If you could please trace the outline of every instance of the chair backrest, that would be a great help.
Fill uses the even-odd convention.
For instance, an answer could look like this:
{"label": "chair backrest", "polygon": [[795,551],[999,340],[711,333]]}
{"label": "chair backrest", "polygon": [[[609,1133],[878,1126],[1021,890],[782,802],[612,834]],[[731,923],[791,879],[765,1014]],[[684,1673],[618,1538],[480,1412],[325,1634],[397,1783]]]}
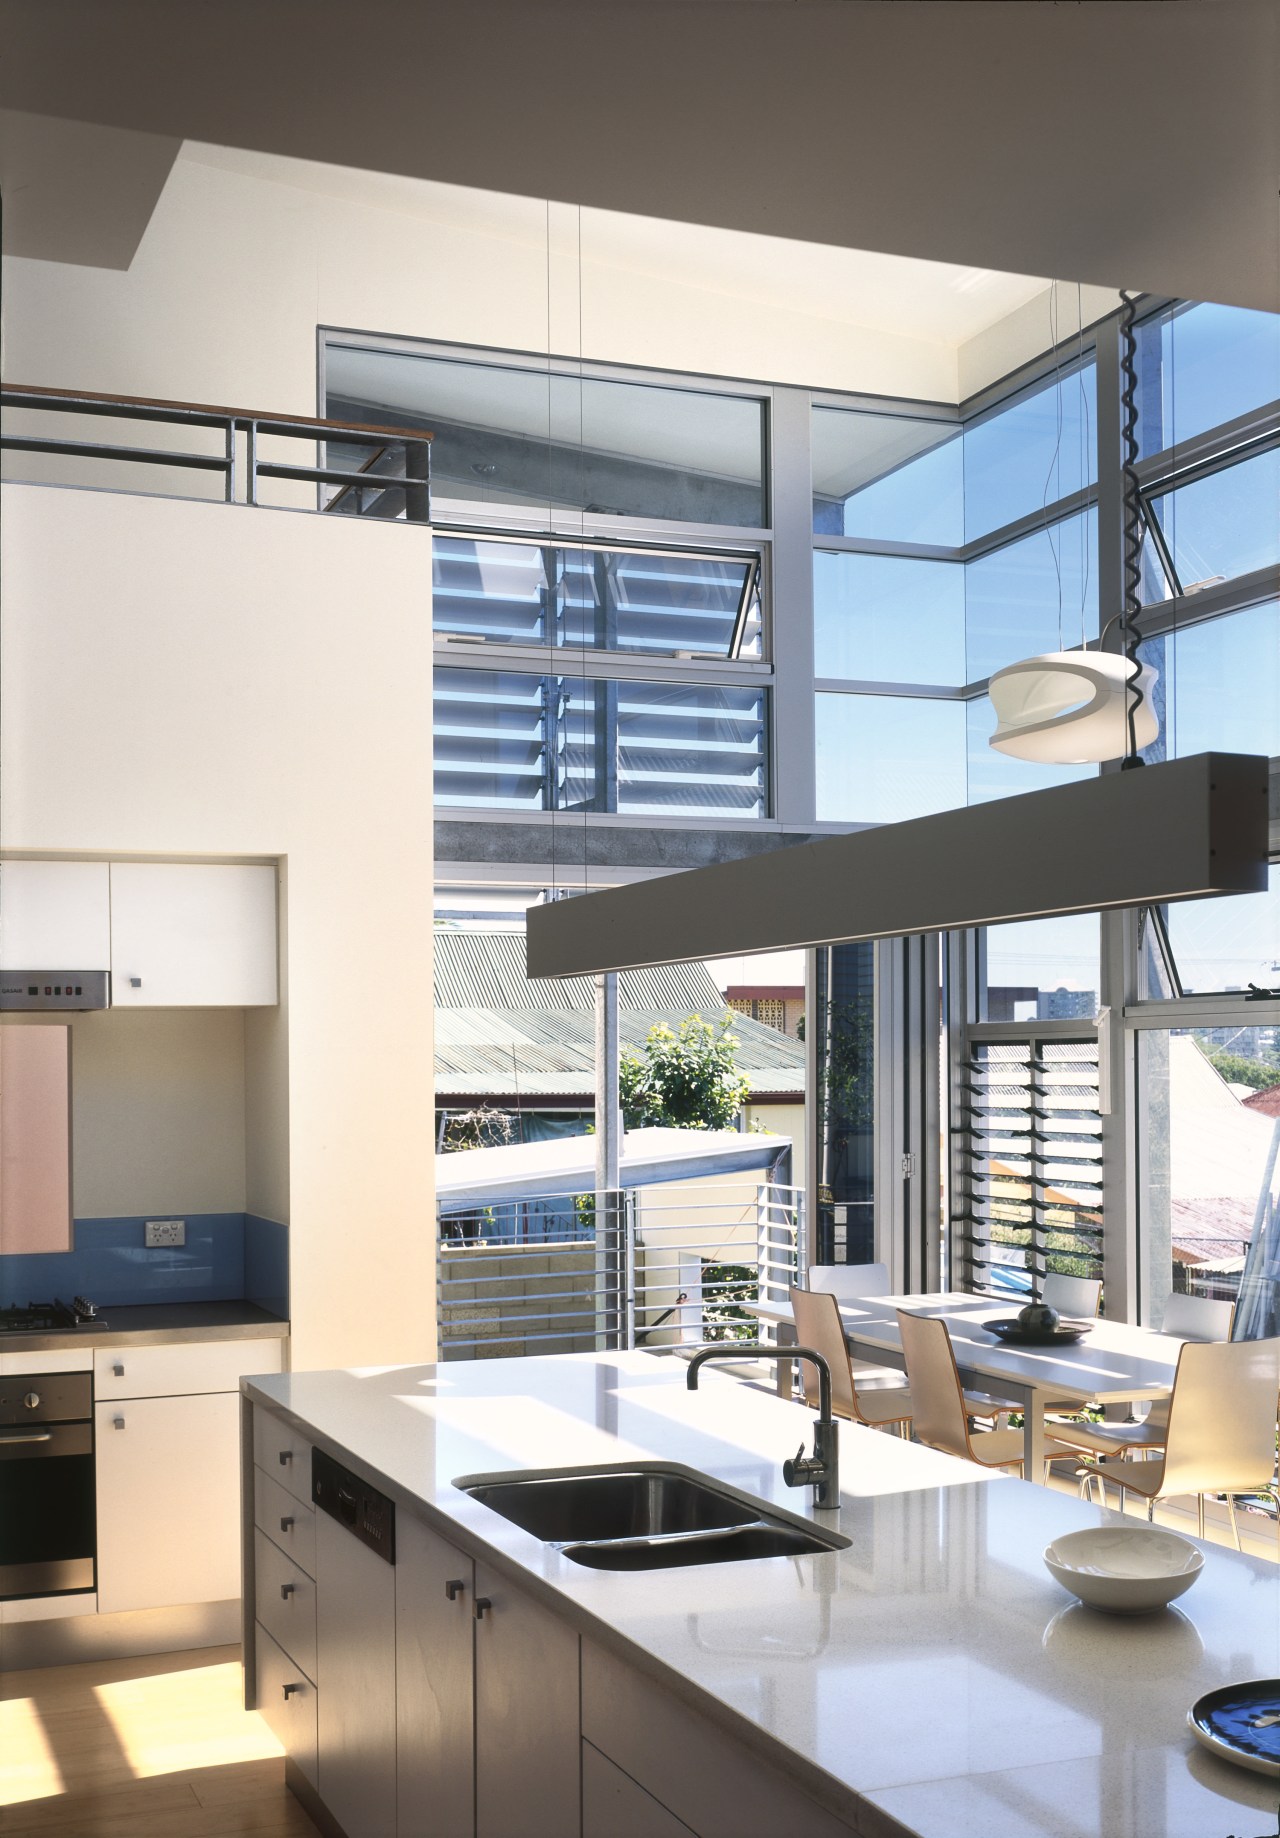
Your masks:
{"label": "chair backrest", "polygon": [[[835,1296],[792,1287],[790,1296],[798,1343],[807,1346],[824,1355],[831,1370],[833,1410],[838,1414],[857,1420],[860,1416],[853,1384],[850,1360]],[[803,1359],[800,1363],[804,1396],[811,1407],[817,1410],[820,1398],[817,1369]]]}
{"label": "chair backrest", "polygon": [[811,1291],[819,1291],[850,1299],[887,1295],[891,1293],[888,1266],[883,1263],[874,1262],[861,1264],[809,1265],[808,1284]]}
{"label": "chair backrest", "polygon": [[1102,1284],[1100,1280],[1049,1272],[1045,1275],[1041,1299],[1045,1305],[1055,1309],[1059,1314],[1079,1319],[1091,1319],[1097,1316],[1100,1305]]}
{"label": "chair backrest", "polygon": [[969,1459],[971,1455],[964,1397],[947,1326],[942,1318],[918,1315],[899,1308],[897,1315],[912,1404],[914,1434],[921,1443]]}
{"label": "chair backrest", "polygon": [[1277,1395],[1280,1390],[1280,1339],[1244,1342],[1189,1342],[1181,1347],[1170,1406],[1161,1494],[1255,1491],[1270,1486],[1276,1459]]}
{"label": "chair backrest", "polygon": [[1166,1301],[1161,1332],[1191,1341],[1217,1342],[1230,1340],[1236,1303],[1229,1299],[1223,1300],[1186,1294],[1171,1294]]}

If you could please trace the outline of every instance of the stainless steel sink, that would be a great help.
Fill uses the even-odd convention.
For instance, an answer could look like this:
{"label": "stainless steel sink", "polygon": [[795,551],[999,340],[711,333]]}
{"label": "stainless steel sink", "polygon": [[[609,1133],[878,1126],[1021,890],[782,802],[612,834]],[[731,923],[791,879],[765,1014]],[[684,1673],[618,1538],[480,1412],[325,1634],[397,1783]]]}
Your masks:
{"label": "stainless steel sink", "polygon": [[761,1502],[735,1493],[686,1470],[662,1464],[637,1464],[625,1467],[572,1472],[545,1471],[462,1477],[453,1484],[476,1500],[586,1567],[626,1571],[821,1553],[845,1547],[851,1541],[839,1534],[780,1513]]}

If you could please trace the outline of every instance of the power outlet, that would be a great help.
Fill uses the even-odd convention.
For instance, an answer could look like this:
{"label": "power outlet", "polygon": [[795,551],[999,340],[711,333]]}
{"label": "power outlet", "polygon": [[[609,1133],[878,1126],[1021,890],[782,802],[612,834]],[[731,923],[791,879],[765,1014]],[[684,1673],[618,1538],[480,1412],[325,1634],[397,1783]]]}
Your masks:
{"label": "power outlet", "polygon": [[145,1248],[168,1248],[185,1246],[185,1220],[150,1220],[145,1222]]}

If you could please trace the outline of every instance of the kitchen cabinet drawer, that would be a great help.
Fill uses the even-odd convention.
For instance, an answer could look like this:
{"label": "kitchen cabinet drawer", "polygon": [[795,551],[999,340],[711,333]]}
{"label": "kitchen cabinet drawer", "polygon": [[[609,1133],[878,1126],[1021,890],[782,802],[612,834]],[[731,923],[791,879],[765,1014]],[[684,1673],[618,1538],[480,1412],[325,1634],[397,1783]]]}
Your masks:
{"label": "kitchen cabinet drawer", "polygon": [[300,1434],[268,1411],[254,1407],[254,1459],[257,1466],[277,1481],[299,1501],[311,1505],[311,1459],[312,1445]]}
{"label": "kitchen cabinet drawer", "polygon": [[742,1838],[742,1833],[803,1833],[805,1838],[852,1838],[852,1828],[811,1800],[797,1784],[755,1752],[748,1738],[739,1741],[645,1675],[585,1638],[582,1642],[582,1736],[701,1838]]}
{"label": "kitchen cabinet drawer", "polygon": [[313,1579],[258,1531],[255,1535],[255,1606],[257,1619],[292,1660],[314,1681],[316,1677],[316,1587]]}
{"label": "kitchen cabinet drawer", "polygon": [[112,1002],[114,1007],[246,1005],[273,1005],[277,1002],[276,869],[270,865],[111,863]]}
{"label": "kitchen cabinet drawer", "polygon": [[255,1524],[280,1549],[313,1578],[315,1570],[315,1510],[299,1500],[262,1469],[255,1469]]}
{"label": "kitchen cabinet drawer", "polygon": [[698,1838],[691,1829],[585,1740],[582,1745],[582,1838]]}
{"label": "kitchen cabinet drawer", "polygon": [[295,1762],[313,1786],[317,1784],[317,1693],[315,1685],[274,1640],[259,1622],[255,1627],[257,1708],[287,1753]]}
{"label": "kitchen cabinet drawer", "polygon": [[240,1474],[238,1397],[232,1392],[100,1402],[95,1406],[98,1575],[99,1613],[236,1599],[240,1596],[239,1505]]}
{"label": "kitchen cabinet drawer", "polygon": [[0,864],[0,969],[107,970],[110,966],[109,870],[107,862],[10,861]]}
{"label": "kitchen cabinet drawer", "polygon": [[279,1371],[282,1341],[275,1338],[94,1349],[95,1397],[99,1400],[138,1398],[237,1391],[241,1375]]}

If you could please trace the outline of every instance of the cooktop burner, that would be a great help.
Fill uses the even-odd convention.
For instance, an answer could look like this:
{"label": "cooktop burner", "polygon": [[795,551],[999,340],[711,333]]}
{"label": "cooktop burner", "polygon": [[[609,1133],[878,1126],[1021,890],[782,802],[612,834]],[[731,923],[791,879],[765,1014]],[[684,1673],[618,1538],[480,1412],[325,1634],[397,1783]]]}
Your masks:
{"label": "cooktop burner", "polygon": [[0,1333],[34,1333],[54,1331],[73,1331],[106,1327],[107,1323],[98,1316],[96,1306],[83,1297],[75,1297],[70,1306],[57,1299],[45,1302],[30,1302],[24,1306],[11,1306],[0,1308]]}

